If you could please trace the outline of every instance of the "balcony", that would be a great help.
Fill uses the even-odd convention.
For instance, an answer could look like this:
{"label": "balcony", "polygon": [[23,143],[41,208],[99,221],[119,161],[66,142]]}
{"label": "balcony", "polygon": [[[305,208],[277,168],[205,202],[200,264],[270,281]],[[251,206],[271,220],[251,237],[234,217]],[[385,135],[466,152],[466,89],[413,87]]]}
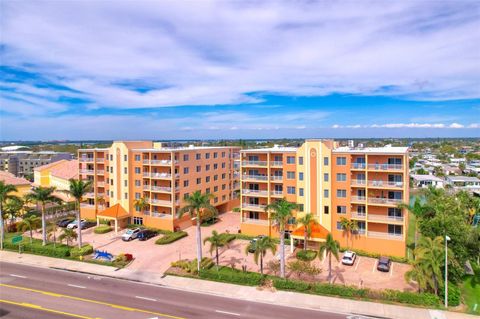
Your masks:
{"label": "balcony", "polygon": [[351,186],[360,187],[365,187],[367,183],[366,180],[352,179],[351,182]]}
{"label": "balcony", "polygon": [[385,215],[369,214],[368,217],[368,221],[376,222],[395,223],[403,223],[404,219],[404,217],[402,216],[391,216]]}
{"label": "balcony", "polygon": [[96,161],[96,163],[104,163],[105,161],[105,159],[103,158],[97,158]]}
{"label": "balcony", "polygon": [[391,205],[396,206],[404,202],[403,201],[402,199],[393,199],[385,198],[369,197],[368,199],[368,203],[371,204],[372,204]]}
{"label": "balcony", "polygon": [[402,171],[403,169],[403,165],[401,164],[389,164],[386,163],[382,164],[369,164],[368,167],[369,170],[380,171]]}
{"label": "balcony", "polygon": [[80,173],[83,174],[94,174],[94,170],[84,169],[80,169]]}
{"label": "balcony", "polygon": [[93,198],[95,197],[95,193],[93,192],[87,192],[89,193],[85,193],[84,197],[87,198]]}
{"label": "balcony", "polygon": [[[172,160],[150,160],[149,163],[150,165],[163,166],[171,166],[172,164]],[[174,164],[176,164],[179,162],[177,161],[173,161]]]}
{"label": "balcony", "polygon": [[398,240],[402,241],[403,239],[403,234],[398,234],[383,232],[381,232],[367,231],[368,237],[375,238],[385,239],[394,240]]}
{"label": "balcony", "polygon": [[155,212],[152,212],[152,215],[150,216],[163,219],[172,219],[172,215],[171,214],[167,214]]}
{"label": "balcony", "polygon": [[273,182],[282,182],[283,180],[283,176],[278,176],[272,175],[271,177],[270,175],[270,180]]}
{"label": "balcony", "polygon": [[150,211],[144,211],[143,210],[142,215],[149,216],[150,216]]}
{"label": "balcony", "polygon": [[277,191],[273,190],[275,191],[271,191],[271,196],[276,197],[283,197],[283,191]]}
{"label": "balcony", "polygon": [[283,166],[283,162],[281,161],[271,161],[270,164],[270,166],[275,167],[281,167]]}
{"label": "balcony", "polygon": [[81,203],[80,206],[81,208],[94,209],[95,207],[95,205],[86,203]]}
{"label": "balcony", "polygon": [[365,220],[366,218],[366,213],[358,212],[351,212],[351,218],[354,219],[361,220]]}
{"label": "balcony", "polygon": [[351,165],[351,169],[354,170],[365,170],[367,165],[365,164],[367,163],[352,163]]}
{"label": "balcony", "polygon": [[268,179],[269,178],[265,175],[243,175],[242,178],[243,181],[247,181],[251,180],[258,181],[267,181]]}
{"label": "balcony", "polygon": [[153,205],[160,206],[164,206],[171,207],[173,202],[170,200],[164,200],[152,199],[148,199],[148,203],[149,203]]}
{"label": "balcony", "polygon": [[265,161],[242,161],[242,166],[247,167],[265,167],[267,166],[267,162]]}
{"label": "balcony", "polygon": [[94,162],[94,158],[92,157],[80,157],[79,160],[81,162]]}
{"label": "balcony", "polygon": [[97,186],[100,187],[104,187],[105,186],[105,182],[97,182]]}
{"label": "balcony", "polygon": [[378,180],[379,181],[369,181],[368,183],[369,187],[374,188],[399,188],[399,189],[403,188],[403,182],[394,182]]}
{"label": "balcony", "polygon": [[104,175],[105,171],[103,170],[98,170],[96,171],[97,175]]}
{"label": "balcony", "polygon": [[[171,180],[172,178],[172,174],[168,173],[143,173],[144,178],[145,177],[149,177],[155,179],[160,179]],[[179,177],[179,173],[178,175],[177,173],[175,177]]]}
{"label": "balcony", "polygon": [[243,195],[263,196],[268,196],[268,191],[266,190],[259,190],[243,189],[242,192]]}
{"label": "balcony", "polygon": [[242,203],[242,208],[245,209],[253,211],[265,211],[266,205],[254,204],[246,203]]}
{"label": "balcony", "polygon": [[366,197],[364,196],[351,196],[351,202],[355,202],[364,203],[366,202]]}
{"label": "balcony", "polygon": [[242,218],[242,223],[249,224],[260,225],[264,226],[268,226],[268,220],[259,219],[245,218],[246,217]]}

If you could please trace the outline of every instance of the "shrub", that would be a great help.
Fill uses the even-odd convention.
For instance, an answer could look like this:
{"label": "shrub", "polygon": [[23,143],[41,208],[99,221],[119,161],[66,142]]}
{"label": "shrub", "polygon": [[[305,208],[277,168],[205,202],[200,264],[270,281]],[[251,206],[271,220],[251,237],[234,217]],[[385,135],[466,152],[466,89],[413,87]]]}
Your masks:
{"label": "shrub", "polygon": [[100,225],[102,226],[98,226],[94,229],[94,233],[97,234],[102,234],[107,233],[111,231],[112,231],[112,227],[111,227],[108,225]]}
{"label": "shrub", "polygon": [[189,235],[187,233],[183,231],[179,231],[177,232],[172,232],[165,234],[164,235],[164,236],[158,239],[157,239],[155,243],[159,245],[169,244],[178,240]]}
{"label": "shrub", "polygon": [[110,220],[106,219],[99,219],[99,224],[104,225],[108,225],[109,227],[110,223]]}
{"label": "shrub", "polygon": [[354,287],[348,286],[335,285],[325,284],[316,284],[312,287],[312,291],[317,294],[324,295],[333,295],[352,298],[352,297],[361,298],[365,298],[368,293],[368,289],[358,289]]}
{"label": "shrub", "polygon": [[273,272],[276,277],[280,270],[280,261],[276,259],[273,260],[270,260],[267,264],[267,268],[272,272]]}
{"label": "shrub", "polygon": [[124,254],[119,254],[114,260],[112,263],[113,265],[114,266],[118,268],[122,268],[126,266],[129,262],[129,261],[126,255]]}
{"label": "shrub", "polygon": [[309,290],[311,287],[309,283],[301,281],[297,281],[281,279],[274,279],[273,282],[275,288],[282,290],[287,290],[303,292]]}
{"label": "shrub", "polygon": [[89,255],[93,253],[93,247],[87,243],[80,248],[77,247],[70,249],[70,255],[72,258],[76,258],[80,256],[82,256]]}
{"label": "shrub", "polygon": [[433,294],[427,293],[419,293],[405,292],[393,290],[386,290],[382,292],[382,299],[395,302],[404,303],[413,305],[432,306],[437,306],[441,303],[439,297]]}
{"label": "shrub", "polygon": [[[448,289],[448,305],[454,307],[460,305],[461,301],[461,293],[460,289],[456,286],[449,282]],[[445,287],[444,286],[439,289],[439,296],[441,300],[444,300],[445,296],[444,291],[445,291]]]}
{"label": "shrub", "polygon": [[126,227],[126,228],[131,229],[139,228],[142,229],[146,229],[154,231],[158,233],[159,234],[169,234],[173,233],[173,231],[160,229],[155,228],[151,227],[146,227],[142,225],[130,224],[129,223]]}
{"label": "shrub", "polygon": [[296,255],[296,256],[299,260],[306,261],[311,261],[315,259],[317,255],[317,251],[309,250],[299,250]]}
{"label": "shrub", "polygon": [[251,286],[256,286],[261,285],[263,281],[263,277],[261,274],[254,272],[245,272],[227,267],[220,267],[218,271],[214,268],[210,269],[202,269],[199,274],[199,277],[205,279],[222,282],[232,283]]}
{"label": "shrub", "polygon": [[[174,262],[173,261],[170,266],[180,268],[184,270],[189,273],[196,274],[197,272],[197,260],[195,257],[195,259],[191,261],[185,260],[181,260]],[[202,269],[209,269],[213,267],[214,263],[212,259],[207,257],[203,257],[199,267]]]}
{"label": "shrub", "polygon": [[[24,252],[40,255],[62,258],[69,257],[70,255],[70,248],[65,245],[59,245],[57,244],[55,248],[52,244],[47,244],[46,246],[42,246],[42,242],[38,240],[34,240],[32,244],[28,243],[24,243],[22,246]],[[5,240],[4,243],[4,248],[8,250],[19,251],[19,244],[13,244],[9,241]]]}

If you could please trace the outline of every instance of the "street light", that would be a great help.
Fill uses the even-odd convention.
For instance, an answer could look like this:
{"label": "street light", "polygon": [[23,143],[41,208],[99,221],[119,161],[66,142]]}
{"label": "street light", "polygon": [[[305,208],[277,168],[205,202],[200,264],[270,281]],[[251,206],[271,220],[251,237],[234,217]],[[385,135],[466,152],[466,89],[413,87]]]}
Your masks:
{"label": "street light", "polygon": [[448,243],[451,239],[447,234],[445,237],[445,294],[444,292],[445,297],[444,304],[447,309],[448,307],[448,259],[447,257],[448,251],[447,247]]}

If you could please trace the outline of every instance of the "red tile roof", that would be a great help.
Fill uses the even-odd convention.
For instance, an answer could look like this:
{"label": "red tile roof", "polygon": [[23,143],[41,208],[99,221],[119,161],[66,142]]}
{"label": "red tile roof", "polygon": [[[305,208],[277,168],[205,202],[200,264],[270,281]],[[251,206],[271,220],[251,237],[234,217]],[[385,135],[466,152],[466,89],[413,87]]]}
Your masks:
{"label": "red tile roof", "polygon": [[78,179],[79,173],[79,164],[78,160],[65,160],[63,161],[59,161],[58,164],[51,169],[51,175],[55,177],[65,179],[67,180],[72,178],[74,179]]}
{"label": "red tile roof", "polygon": [[17,177],[11,173],[4,171],[0,171],[0,181],[2,181],[6,184],[15,185],[31,185],[31,182],[30,182],[24,178],[18,177]]}

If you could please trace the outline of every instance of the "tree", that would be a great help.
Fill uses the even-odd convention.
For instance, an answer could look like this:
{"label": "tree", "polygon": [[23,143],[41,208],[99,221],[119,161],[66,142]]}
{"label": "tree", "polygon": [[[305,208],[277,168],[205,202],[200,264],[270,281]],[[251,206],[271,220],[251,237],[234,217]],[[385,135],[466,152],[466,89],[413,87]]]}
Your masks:
{"label": "tree", "polygon": [[246,255],[250,254],[249,253],[249,250],[254,250],[253,254],[254,256],[254,260],[257,265],[260,258],[260,271],[263,276],[263,260],[265,256],[268,251],[271,251],[273,255],[275,255],[277,247],[275,241],[270,237],[266,236],[266,237],[259,238],[259,239],[255,241],[255,243],[248,244],[245,250]]}
{"label": "tree", "polygon": [[414,202],[412,206],[412,204],[407,204],[403,203],[399,204],[398,208],[402,209],[406,209],[409,212],[415,216],[415,236],[414,247],[416,248],[418,240],[419,229],[419,223],[421,219],[430,209],[427,205],[423,204],[421,199],[418,197],[416,197]]}
{"label": "tree", "polygon": [[280,270],[280,263],[279,261],[275,259],[276,260],[271,260],[267,263],[267,267],[270,271],[274,273],[275,276],[277,276],[277,274]]}
{"label": "tree", "polygon": [[5,236],[4,231],[5,231],[4,227],[3,218],[3,208],[7,200],[15,197],[17,197],[11,193],[17,192],[17,188],[13,185],[9,184],[5,184],[4,181],[0,181],[0,249],[3,250],[4,236]]}
{"label": "tree", "polygon": [[203,242],[205,246],[205,244],[209,241],[210,245],[209,251],[211,255],[214,250],[215,250],[216,256],[216,264],[218,269],[219,263],[219,248],[224,246],[225,242],[222,236],[215,230],[213,230],[212,234],[210,237],[206,237]]}
{"label": "tree", "polygon": [[217,210],[214,206],[210,204],[210,199],[214,196],[211,194],[203,194],[199,191],[195,191],[192,195],[189,196],[185,199],[186,205],[179,210],[177,214],[180,219],[184,214],[188,212],[190,214],[191,218],[196,220],[196,230],[197,252],[197,270],[200,271],[200,265],[202,258],[202,245],[201,232],[202,214],[207,211],[213,212],[214,214],[218,214]]}
{"label": "tree", "polygon": [[50,223],[49,224],[47,227],[47,235],[48,239],[53,238],[53,244],[55,249],[56,245],[56,233],[58,229],[58,227],[55,221],[54,221]]}
{"label": "tree", "polygon": [[347,248],[350,249],[349,240],[350,237],[352,244],[353,247],[353,235],[355,232],[359,230],[358,222],[355,220],[350,220],[344,217],[340,217],[340,223],[345,235],[346,235],[347,239]]}
{"label": "tree", "polygon": [[289,270],[295,273],[298,277],[300,279],[303,274],[313,277],[321,273],[321,269],[315,266],[312,262],[308,261],[297,260],[293,260],[289,262],[287,266]]}
{"label": "tree", "polygon": [[41,216],[42,224],[42,245],[47,245],[46,216],[46,205],[49,203],[58,203],[62,200],[52,194],[55,190],[55,187],[36,187],[31,190],[33,191],[25,196],[28,201],[34,202],[41,205],[41,210],[42,218]]}
{"label": "tree", "polygon": [[63,242],[63,240],[66,240],[67,244],[67,246],[70,246],[70,241],[74,241],[73,240],[78,238],[78,233],[74,231],[76,230],[65,228],[64,228],[61,235],[58,238],[60,242]]}
{"label": "tree", "polygon": [[148,201],[145,197],[142,197],[140,198],[134,202],[134,204],[137,208],[137,209],[143,213],[144,210],[149,206],[149,202]]}
{"label": "tree", "polygon": [[80,208],[81,203],[83,200],[83,196],[88,192],[89,192],[92,187],[92,180],[83,180],[69,179],[69,190],[65,192],[72,196],[76,199],[77,213],[76,211],[77,229],[78,247],[81,248],[82,246],[81,221]]}
{"label": "tree", "polygon": [[32,215],[25,218],[19,223],[18,228],[19,231],[24,232],[29,231],[30,235],[30,243],[34,242],[33,241],[33,230],[37,230],[41,225],[41,219],[34,215]]}
{"label": "tree", "polygon": [[312,230],[312,226],[317,225],[318,225],[318,223],[315,217],[312,213],[307,213],[302,217],[297,220],[297,223],[303,226],[304,228],[304,245],[303,249],[306,250],[307,248],[307,241],[311,236]]}
{"label": "tree", "polygon": [[332,264],[331,266],[332,259],[332,255],[336,258],[337,262],[339,260],[339,256],[340,244],[336,239],[335,241],[331,233],[328,233],[326,239],[327,240],[320,245],[319,254],[319,259],[322,260],[325,253],[328,257],[329,263],[329,273],[328,277],[329,283],[331,283],[332,275],[331,276]]}
{"label": "tree", "polygon": [[5,225],[5,220],[9,218],[10,220],[10,225],[13,225],[17,217],[21,216],[22,212],[23,208],[24,210],[25,202],[19,197],[11,197],[13,198],[8,198],[5,204],[4,203],[3,212],[4,223]]}
{"label": "tree", "polygon": [[284,249],[285,243],[285,227],[288,222],[293,216],[292,211],[298,206],[294,203],[288,202],[285,198],[267,205],[265,210],[270,213],[270,218],[275,226],[278,228],[280,237],[280,269],[281,277],[285,279],[285,253]]}

